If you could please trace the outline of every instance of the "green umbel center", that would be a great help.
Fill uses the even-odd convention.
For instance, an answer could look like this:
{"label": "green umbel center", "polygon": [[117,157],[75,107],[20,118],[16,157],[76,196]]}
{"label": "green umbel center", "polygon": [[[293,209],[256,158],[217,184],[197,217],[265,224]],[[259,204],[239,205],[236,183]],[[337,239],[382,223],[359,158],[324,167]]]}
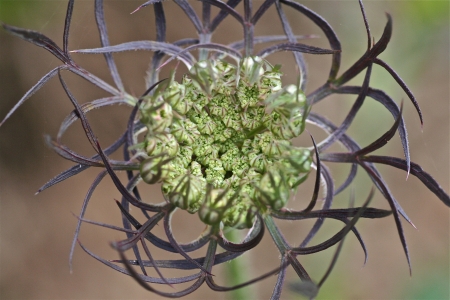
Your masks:
{"label": "green umbel center", "polygon": [[305,180],[311,165],[311,154],[309,150],[293,146],[290,140],[303,132],[305,123],[305,94],[293,84],[282,88],[280,67],[275,67],[258,57],[246,57],[237,66],[221,60],[209,60],[196,63],[179,84],[173,78],[165,85],[160,85],[153,95],[145,98],[140,108],[141,120],[148,128],[143,146],[147,158],[141,163],[141,176],[146,183],[162,182],[162,191],[166,199],[174,205],[191,213],[199,212],[200,220],[211,225],[221,222],[225,227],[248,228],[252,226],[257,211],[269,208],[277,210],[285,206],[291,191]]}

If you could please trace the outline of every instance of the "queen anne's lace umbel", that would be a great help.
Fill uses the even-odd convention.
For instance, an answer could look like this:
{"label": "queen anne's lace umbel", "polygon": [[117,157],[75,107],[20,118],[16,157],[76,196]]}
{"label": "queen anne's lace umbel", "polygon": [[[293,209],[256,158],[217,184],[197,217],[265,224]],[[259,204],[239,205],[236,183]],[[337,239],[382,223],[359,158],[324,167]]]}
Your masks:
{"label": "queen anne's lace umbel", "polygon": [[265,211],[266,206],[278,210],[284,207],[292,191],[305,180],[311,166],[311,152],[307,149],[293,146],[290,140],[303,132],[306,119],[306,96],[294,85],[282,87],[280,70],[258,57],[248,57],[241,60],[237,66],[222,60],[207,60],[196,63],[180,83],[176,82],[173,75],[169,83],[160,85],[153,95],[144,97],[140,107],[141,121],[148,129],[142,146],[148,157],[141,163],[140,172],[142,179],[150,184],[162,181],[162,191],[166,199],[175,206],[191,213],[199,212],[200,220],[209,225],[219,224],[236,228],[250,228],[254,225],[256,211]]}
{"label": "queen anne's lace umbel", "polygon": [[[202,0],[202,15],[200,19],[188,0],[174,0],[194,26],[199,36],[169,43],[166,39],[166,22],[163,1],[153,0],[145,2],[137,10],[152,4],[156,23],[156,41],[134,41],[111,46],[107,34],[102,0],[95,0],[95,16],[102,44],[100,48],[69,51],[68,42],[74,0],[69,0],[64,31],[62,48],[42,33],[1,24],[6,31],[47,50],[64,63],[48,73],[24,95],[0,124],[4,123],[16,109],[56,74],[75,109],[63,122],[55,140],[47,139],[49,144],[60,156],[77,163],[45,184],[40,191],[92,167],[102,169],[91,186],[82,205],[70,255],[71,262],[81,226],[89,223],[125,233],[126,238],[113,244],[121,260],[109,260],[98,256],[79,243],[86,253],[115,270],[132,276],[146,289],[159,295],[173,298],[188,295],[205,283],[216,292],[234,290],[277,274],[277,279],[271,299],[280,299],[287,268],[292,267],[302,282],[295,289],[311,298],[315,297],[333,267],[345,236],[350,232],[356,236],[366,254],[365,244],[355,225],[360,218],[383,218],[392,215],[403,248],[409,264],[409,256],[401,218],[411,221],[393,195],[375,165],[383,164],[404,170],[417,178],[446,205],[450,206],[449,196],[431,176],[410,160],[406,129],[402,116],[402,107],[384,92],[369,85],[373,66],[384,68],[401,87],[416,109],[422,124],[422,115],[415,97],[397,73],[378,57],[387,47],[392,33],[392,20],[389,14],[383,34],[377,42],[372,39],[363,5],[359,2],[367,35],[367,51],[345,71],[341,71],[341,44],[331,25],[319,15],[298,2],[290,0],[240,1]],[[281,257],[273,257],[274,269],[254,279],[229,287],[217,285],[213,278],[214,266],[233,260],[259,245],[267,229]],[[367,146],[361,148],[346,132],[367,97],[379,102],[393,115],[394,121],[390,129]],[[126,130],[113,144],[102,148],[85,115],[93,109],[115,104],[124,104],[133,107]],[[147,91],[139,98],[126,92],[112,54],[129,50],[148,50],[154,52],[146,80]],[[106,175],[110,176],[123,198],[116,202],[122,214],[123,227],[85,220],[84,216],[93,192]],[[359,166],[364,169],[389,205],[389,210],[368,207],[374,188],[361,207],[332,208],[334,197],[352,184]],[[323,32],[331,49],[320,48],[297,42],[309,36],[295,36],[284,11],[285,7],[311,20]],[[355,101],[343,122],[337,126],[323,116],[311,111],[311,106],[333,94],[355,95]],[[172,217],[178,208],[198,215],[207,228],[193,241],[187,244],[178,243],[172,231]],[[70,91],[62,76],[63,71],[71,71],[111,95],[80,105]],[[332,56],[327,82],[305,96],[308,71],[303,53]],[[76,120],[80,120],[87,137],[97,155],[90,157],[81,155],[62,144],[61,137]],[[338,244],[329,268],[319,281],[313,281],[301,263],[304,255],[320,252]],[[109,84],[73,61],[71,52],[103,54],[115,85]],[[299,72],[299,84],[283,86],[280,66],[272,66],[266,58],[277,51],[292,52]],[[316,219],[315,223],[305,238],[290,245],[273,220],[295,220]],[[212,42],[212,35],[225,18],[232,18],[242,26],[243,40],[226,45]],[[314,173],[314,189],[305,209],[298,211],[289,208],[289,198],[310,174]],[[284,33],[272,36],[255,36],[254,28],[266,12],[272,8],[276,11]],[[301,147],[294,146],[291,140],[304,132],[306,122],[317,126],[328,135],[324,140]],[[159,72],[168,56],[181,61],[189,70],[178,83],[174,72],[169,79],[159,81]],[[386,144],[398,131],[406,159],[370,154]],[[352,169],[341,185],[335,189],[333,178],[323,162],[350,164]],[[344,225],[329,237],[316,245],[309,246],[326,219],[338,220]],[[165,202],[153,203],[138,191],[141,183],[160,184]],[[181,255],[182,259],[153,260],[150,246]],[[227,240],[223,230],[249,229],[242,243],[234,243]],[[174,285],[188,283],[189,287],[171,292],[162,292],[147,283]],[[196,271],[188,276],[165,278],[162,272],[165,268]],[[345,85],[362,72],[365,76],[361,86]],[[153,234],[152,229],[160,223],[165,230],[164,238]],[[122,146],[123,160],[113,160],[108,157]],[[253,52],[255,43],[273,43],[257,53]],[[335,154],[327,149],[337,143],[346,150]],[[128,181],[124,184],[115,173],[121,170],[126,171]],[[144,222],[140,223],[131,213],[130,206],[134,207],[133,213],[141,211]],[[192,257],[191,251],[204,250],[201,257]],[[244,7],[242,16],[235,8],[241,1]],[[135,258],[130,260],[125,255],[126,250],[132,250]],[[149,276],[146,269],[154,269],[159,276]],[[325,198],[317,205],[321,188]],[[213,6],[220,11],[212,18]],[[199,52],[198,60],[191,54],[194,50]],[[132,265],[140,267],[140,275]]]}

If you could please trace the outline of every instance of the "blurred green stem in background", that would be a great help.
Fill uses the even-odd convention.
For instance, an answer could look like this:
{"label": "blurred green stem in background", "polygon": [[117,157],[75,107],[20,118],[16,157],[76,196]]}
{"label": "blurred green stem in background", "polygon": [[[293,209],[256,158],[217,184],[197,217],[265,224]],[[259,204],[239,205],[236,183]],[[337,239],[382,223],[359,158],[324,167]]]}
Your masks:
{"label": "blurred green stem in background", "polygon": [[[245,258],[245,254],[235,259],[230,261],[225,264],[226,271],[227,283],[230,287],[247,281],[251,279],[251,273],[247,271],[252,269],[251,265],[249,265],[249,257]],[[229,292],[230,299],[237,300],[244,300],[257,299],[258,297],[257,291],[253,285],[249,285],[249,286]],[[242,232],[237,230],[231,230],[225,233],[227,239],[234,242],[238,242],[242,241]]]}

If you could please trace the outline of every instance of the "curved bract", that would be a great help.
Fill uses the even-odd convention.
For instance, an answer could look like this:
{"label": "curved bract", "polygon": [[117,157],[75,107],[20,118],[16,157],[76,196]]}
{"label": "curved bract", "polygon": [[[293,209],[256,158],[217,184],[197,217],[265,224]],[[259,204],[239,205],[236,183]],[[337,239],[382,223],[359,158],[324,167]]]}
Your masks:
{"label": "curved bract", "polygon": [[[134,41],[110,46],[105,23],[102,0],[95,0],[95,14],[102,44],[100,48],[69,51],[68,38],[74,0],[69,0],[62,48],[43,34],[3,24],[6,31],[47,50],[62,61],[62,65],[52,70],[24,95],[0,124],[50,79],[57,75],[74,109],[62,123],[56,139],[46,138],[47,143],[61,156],[77,164],[54,178],[40,188],[40,192],[91,167],[102,169],[89,189],[81,209],[70,255],[71,260],[81,226],[88,223],[126,233],[126,238],[112,244],[120,256],[119,260],[110,261],[96,255],[79,242],[84,251],[99,261],[118,271],[132,276],[146,289],[159,295],[173,298],[188,295],[205,283],[214,291],[230,291],[278,274],[271,299],[280,299],[287,268],[292,267],[303,283],[295,288],[310,298],[314,298],[333,268],[345,237],[350,232],[356,236],[367,257],[366,248],[356,225],[360,218],[373,219],[393,216],[401,243],[409,263],[408,249],[402,227],[401,217],[412,223],[393,195],[377,169],[376,164],[390,165],[418,177],[446,206],[450,206],[449,196],[432,177],[410,159],[406,130],[402,117],[403,102],[400,107],[386,93],[371,86],[370,81],[373,67],[385,68],[408,96],[422,121],[422,114],[412,93],[396,72],[378,57],[387,47],[392,33],[392,20],[389,14],[382,36],[376,43],[372,41],[362,2],[360,6],[367,33],[367,51],[346,70],[340,70],[341,44],[330,24],[320,16],[303,5],[291,0],[231,0],[226,3],[218,0],[202,0],[202,17],[198,17],[188,0],[175,0],[195,27],[198,35],[171,43],[166,41],[166,25],[163,1],[146,1],[134,11],[153,6],[157,24],[156,41]],[[275,263],[272,270],[256,278],[230,287],[220,286],[213,280],[214,266],[231,261],[258,246],[267,231],[281,254],[281,262]],[[395,117],[391,129],[366,147],[359,146],[346,132],[367,97],[379,102]],[[126,92],[111,53],[136,50],[153,51],[153,57],[146,80],[147,90],[139,99]],[[123,226],[119,227],[83,219],[92,195],[106,174],[110,176],[123,198],[117,204],[123,216]],[[133,106],[126,129],[114,143],[106,147],[100,144],[86,117],[91,110],[117,104]],[[362,207],[332,208],[334,196],[351,186],[359,166],[365,170],[375,185]],[[356,95],[355,102],[343,122],[338,126],[311,110],[311,106],[334,94]],[[322,30],[329,43],[330,50],[303,44],[297,41],[315,36],[296,36],[284,12],[285,7],[310,20]],[[329,77],[317,90],[308,95],[304,94],[308,73],[303,53],[332,56]],[[178,209],[196,215],[206,228],[191,243],[181,244],[175,239],[172,229],[172,219]],[[106,91],[110,96],[80,105],[70,91],[63,78],[63,71],[70,71]],[[71,53],[102,54],[105,58],[115,86],[111,85],[79,66],[72,58]],[[79,118],[87,138],[97,154],[91,157],[81,155],[64,145],[61,140],[68,128]],[[302,256],[323,251],[336,245],[335,254],[325,275],[318,281],[312,279],[301,263]],[[294,221],[313,219],[317,220],[304,240],[291,246],[275,223],[274,219]],[[283,85],[281,66],[270,64],[270,55],[279,51],[292,52],[299,71],[298,85]],[[226,45],[213,42],[214,31],[225,18],[232,18],[242,26],[243,39]],[[276,10],[284,33],[272,36],[254,36],[254,28],[268,10]],[[289,210],[289,200],[298,187],[308,179],[314,181],[313,194],[307,196],[308,203],[302,211]],[[304,134],[306,122],[317,126],[329,135],[323,140],[299,147],[292,144],[292,139]],[[397,132],[401,139],[405,158],[371,155],[374,151],[384,146]],[[325,162],[351,164],[351,171],[337,189]],[[172,60],[180,60],[189,70],[178,82],[175,78],[176,69],[168,79],[159,80],[159,72]],[[310,242],[327,219],[337,220],[343,223],[329,238],[311,246]],[[147,184],[159,184],[165,201],[153,204],[138,188]],[[376,187],[389,203],[390,210],[368,207]],[[181,255],[182,259],[155,260],[152,256],[152,247]],[[189,282],[187,289],[163,293],[147,283],[174,285]],[[249,232],[241,243],[229,241],[223,232],[245,229]],[[193,270],[194,274],[173,278],[165,278],[162,271],[166,269]],[[361,86],[344,85],[360,73],[365,75]],[[137,207],[146,219],[143,223],[130,213],[130,207]],[[334,144],[342,145],[348,152],[334,153],[326,151]],[[120,148],[124,148],[122,160],[113,160],[108,157]],[[116,174],[117,169],[127,171],[128,182],[122,182]],[[152,231],[159,224],[164,227],[165,237],[156,236]],[[254,52],[254,44],[273,43],[259,52]],[[204,249],[204,256],[193,257],[191,252]],[[321,188],[324,192],[324,201],[317,205]],[[158,276],[148,276],[147,270],[154,268]],[[242,2],[243,15],[234,8]],[[213,17],[211,7],[217,7],[220,11]],[[130,260],[128,250],[132,250],[134,258]],[[141,273],[137,272],[133,265],[139,266]]]}

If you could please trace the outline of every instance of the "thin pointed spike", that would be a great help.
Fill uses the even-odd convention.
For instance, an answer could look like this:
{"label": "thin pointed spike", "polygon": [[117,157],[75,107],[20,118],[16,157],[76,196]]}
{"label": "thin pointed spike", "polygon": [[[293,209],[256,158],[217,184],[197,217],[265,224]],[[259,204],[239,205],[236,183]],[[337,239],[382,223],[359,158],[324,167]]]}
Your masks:
{"label": "thin pointed spike", "polygon": [[[138,109],[141,102],[140,99],[133,109],[129,117],[126,134],[127,138],[125,144],[123,148],[123,154],[124,160],[129,161],[131,160],[131,156],[135,157],[137,150],[128,148],[133,144],[133,135],[136,131],[135,130],[135,121]],[[134,195],[135,195],[136,199],[142,199],[138,190],[137,186],[136,186],[139,181],[139,175],[134,176],[133,170],[128,170],[126,171],[129,182],[136,182],[132,190]],[[150,218],[145,210],[142,210],[144,215],[148,218]],[[126,224],[123,225],[126,226]]]}
{"label": "thin pointed spike", "polygon": [[[188,244],[180,244],[180,248],[187,252],[191,252],[201,248],[208,242],[210,238],[210,234],[205,231],[201,234],[199,238],[193,241]],[[161,239],[150,232],[148,232],[145,236],[146,239],[157,247],[166,251],[174,253],[178,253],[176,249],[168,242]],[[116,201],[116,202],[125,218],[125,220],[132,224],[132,226],[139,230],[142,226],[126,209],[120,202]],[[158,223],[164,216],[163,211],[168,209],[168,206],[160,210],[162,211],[158,213],[158,216],[153,216],[153,218],[158,218]]]}
{"label": "thin pointed spike", "polygon": [[351,167],[350,172],[346,179],[336,190],[334,194],[335,195],[339,194],[341,192],[347,188],[353,181],[356,176],[358,167],[356,163],[353,163]]}
{"label": "thin pointed spike", "polygon": [[159,219],[156,217],[149,219],[143,224],[141,228],[139,228],[135,234],[131,234],[127,238],[116,243],[116,247],[122,249],[120,250],[125,251],[135,247],[142,237],[143,237],[154,228],[154,226],[158,223]]}
{"label": "thin pointed spike", "polygon": [[70,59],[70,55],[68,49],[69,34],[70,26],[73,10],[74,4],[74,0],[69,0],[67,8],[63,37],[63,51],[66,56]]}
{"label": "thin pointed spike", "polygon": [[118,206],[121,211],[123,215],[127,220],[127,221],[133,225],[137,230],[141,228],[142,226],[129,212],[125,209],[119,201],[115,200],[117,206]]}
{"label": "thin pointed spike", "polygon": [[180,246],[175,239],[172,233],[170,222],[171,213],[172,215],[174,211],[173,209],[172,211],[165,216],[164,221],[164,227],[166,234],[167,237],[172,246],[176,249],[179,254],[189,261],[195,264],[199,269],[207,274],[211,275],[204,267],[197,262],[192,259]]}
{"label": "thin pointed spike", "polygon": [[[152,267],[157,266],[161,268],[169,268],[181,270],[190,270],[199,269],[195,265],[191,263],[184,259],[177,260],[155,260],[153,264],[148,261],[142,261],[146,267]],[[223,263],[228,262],[242,255],[244,253],[234,253],[226,251],[228,252],[223,252],[214,256],[214,265],[218,265]],[[206,257],[202,257],[198,258],[193,259],[201,264],[204,264],[206,260]],[[137,262],[134,260],[127,261],[132,265],[137,265]],[[109,260],[112,262],[119,263],[124,263],[120,260]],[[199,278],[202,273],[201,271],[198,276],[193,279]],[[171,278],[167,278],[167,281],[172,282]]]}
{"label": "thin pointed spike", "polygon": [[85,157],[74,152],[70,149],[62,145],[55,141],[51,140],[50,136],[47,135],[45,139],[46,144],[54,151],[59,155],[64,158],[71,161],[83,166],[89,166],[102,167],[103,165],[101,162],[89,159],[90,158]]}
{"label": "thin pointed spike", "polygon": [[[153,5],[154,14],[155,18],[156,36],[156,41],[162,42],[166,42],[166,19],[163,4],[159,2]],[[149,86],[158,80],[159,76],[159,72],[156,70],[165,54],[160,51],[154,52],[154,54],[148,68],[146,78],[146,85]],[[176,41],[174,44],[176,45]]]}
{"label": "thin pointed spike", "polygon": [[397,230],[408,264],[410,275],[412,275],[412,270],[410,257],[408,248],[401,221],[398,207],[397,206],[396,201],[392,198],[390,193],[383,181],[374,171],[373,169],[369,167],[366,163],[362,162],[359,164],[364,168],[371,178],[378,186],[378,187],[382,192],[387,199],[393,213],[394,219],[396,224]]}
{"label": "thin pointed spike", "polygon": [[81,230],[82,219],[84,216],[91,197],[93,193],[98,185],[103,179],[107,173],[106,171],[101,171],[97,176],[88,191],[84,199],[80,212],[78,219],[78,220],[69,254],[69,267],[70,273],[72,273],[73,267],[72,268],[73,257],[75,249],[78,239],[80,230]]}
{"label": "thin pointed spike", "polygon": [[[143,275],[147,276],[147,272],[146,272],[144,263],[143,263],[139,249],[136,244],[132,246],[132,249],[137,261]],[[127,232],[126,235],[128,239],[130,239],[135,235],[140,236],[140,240],[143,245],[144,249],[146,245],[144,241],[143,240],[143,236],[147,236],[145,235],[150,231],[153,226],[149,227],[149,231],[146,233],[140,233],[138,228],[138,231],[133,233]],[[127,226],[128,222],[125,222],[124,218],[122,218],[124,222],[123,222],[125,230],[126,229],[131,229],[131,226]],[[118,203],[120,208],[126,210],[125,208],[121,207],[118,201],[116,199],[116,203],[117,205]],[[158,222],[157,217],[156,217],[152,219],[155,220],[153,224]],[[148,259],[152,260],[151,255]],[[149,221],[152,218],[148,218]]]}
{"label": "thin pointed spike", "polygon": [[[170,56],[177,55],[185,49],[176,45],[164,42],[152,41],[134,41],[128,42],[111,46],[91,49],[82,49],[69,51],[72,53],[81,53],[94,54],[113,53],[127,51],[145,50],[150,51],[158,52],[160,51],[165,53]],[[195,59],[190,53],[184,53],[186,54],[179,57],[189,69],[194,63]]]}
{"label": "thin pointed spike", "polygon": [[[255,36],[254,39],[254,44],[270,43],[272,42],[285,41],[289,39],[284,35],[273,35],[271,36]],[[244,47],[244,40],[240,40],[235,42],[228,44],[229,47],[234,49],[237,50],[242,50]],[[311,34],[312,35],[298,35],[294,36],[296,44],[297,40],[304,39],[312,39],[317,38],[320,36]],[[214,54],[212,58],[217,58],[218,54]]]}
{"label": "thin pointed spike", "polygon": [[78,115],[78,117],[81,121],[83,127],[86,133],[86,135],[91,144],[94,149],[98,152],[97,146],[96,142],[97,140],[84,113],[83,112],[81,107],[69,90],[65,82],[62,77],[61,73],[58,69],[58,75],[61,83],[67,95],[74,106]]}
{"label": "thin pointed spike", "polygon": [[[378,149],[379,149],[388,143],[391,138],[393,137],[399,125],[400,121],[402,118],[403,104],[403,100],[400,107],[400,112],[394,123],[388,131],[375,141],[370,144],[362,149],[359,150],[354,153],[355,156],[363,156],[372,152]],[[408,174],[410,170],[410,168],[409,167],[408,170]]]}
{"label": "thin pointed spike", "polygon": [[[70,66],[66,69],[81,77],[87,81],[95,85],[101,89],[115,96],[123,96],[123,93],[119,91],[98,77],[91,73],[78,66],[73,66],[74,64],[72,61]],[[70,51],[73,52],[75,51]],[[129,103],[131,102],[126,102]]]}
{"label": "thin pointed spike", "polygon": [[386,24],[382,35],[379,41],[373,45],[371,49],[365,53],[346,71],[337,79],[334,81],[334,85],[341,86],[353,78],[366,68],[368,64],[373,62],[386,48],[389,42],[392,35],[392,18],[390,14],[386,14],[388,20]]}
{"label": "thin pointed spike", "polygon": [[314,148],[317,162],[316,163],[317,167],[316,172],[316,178],[314,187],[313,196],[309,204],[303,211],[304,212],[310,212],[315,206],[317,202],[320,186],[321,166],[320,157],[317,146],[314,139],[312,135],[310,133],[310,135]]}
{"label": "thin pointed spike", "polygon": [[[79,241],[78,242],[83,251],[84,251],[89,255],[98,261],[115,270],[123,274],[127,275],[132,276],[127,270],[116,265],[110,261],[101,258],[90,251]],[[183,277],[172,278],[168,278],[169,283],[173,284],[177,284],[189,282],[201,278],[202,273],[198,273]],[[146,276],[137,274],[144,282],[148,282],[161,284],[165,283],[159,278]],[[130,260],[126,262],[131,265],[136,261],[130,261]],[[119,262],[124,263],[121,259]],[[117,262],[116,260],[112,262]]]}
{"label": "thin pointed spike", "polygon": [[339,40],[336,34],[333,29],[327,21],[318,14],[299,3],[291,0],[279,0],[284,4],[291,7],[296,10],[303,14],[312,21],[323,31],[327,38],[331,48],[334,50],[340,50],[333,55],[331,69],[329,75],[329,81],[334,81],[339,71],[340,66],[341,62],[341,45]]}
{"label": "thin pointed spike", "polygon": [[139,99],[141,102],[143,98],[149,94],[150,94],[151,91],[157,86],[164,81],[168,79],[169,78],[166,78],[162,79],[150,86],[142,95]]}
{"label": "thin pointed spike", "polygon": [[366,30],[368,42],[367,49],[368,52],[371,48],[372,39],[370,29],[366,15],[364,7],[362,0],[359,0],[359,3],[361,11],[363,18],[364,23]]}
{"label": "thin pointed spike", "polygon": [[276,0],[265,0],[258,9],[255,13],[251,19],[251,23],[255,26],[257,22],[267,10],[268,8],[269,10],[270,6],[274,4]]}
{"label": "thin pointed spike", "polygon": [[[225,12],[233,17],[243,26],[245,26],[245,21],[243,17],[235,10],[233,6],[231,6],[227,3],[222,2],[224,1],[214,0],[200,0],[203,2],[208,3],[219,8],[220,10]],[[213,31],[218,24],[217,20],[215,18],[212,23],[211,30]],[[236,5],[242,0],[240,0],[232,3],[232,4]],[[222,21],[222,19],[219,20]]]}
{"label": "thin pointed spike", "polygon": [[[108,35],[107,29],[104,17],[103,0],[95,0],[95,17],[100,36],[101,43],[103,47],[110,45]],[[112,54],[108,53],[105,53],[104,56],[107,63],[112,77],[117,87],[120,91],[124,91],[124,87],[113,58]]]}
{"label": "thin pointed spike", "polygon": [[288,42],[290,43],[283,43],[274,45],[264,49],[257,53],[256,56],[265,57],[277,52],[282,51],[290,51],[294,53],[305,53],[321,55],[334,54],[339,50],[327,49],[321,48],[293,42],[294,43]]}
{"label": "thin pointed spike", "polygon": [[[379,178],[379,182],[372,179],[378,188],[382,193],[384,197],[394,205],[396,210],[404,217],[407,222],[414,226],[412,222],[402,208],[394,198],[384,182],[376,169],[372,164],[368,164],[367,167],[370,170],[367,172],[375,173]],[[358,162],[361,166],[366,163],[361,163],[362,159],[360,159],[357,161],[353,154],[361,149],[357,143],[348,136],[344,135],[341,140],[342,143],[352,154],[347,153],[345,154],[349,159],[344,162]],[[329,121],[327,119],[312,112],[308,117],[309,122],[315,124],[323,129],[327,132],[330,133],[336,130],[336,126]],[[339,160],[340,163],[344,161]],[[383,185],[383,187],[380,186]]]}
{"label": "thin pointed spike", "polygon": [[[383,195],[387,200],[392,202],[399,214],[412,226],[416,229],[418,229],[417,228],[401,206],[393,196],[387,185],[384,181],[381,175],[378,171],[373,165],[370,164],[366,166],[370,170],[369,174],[375,174],[378,179],[372,178],[372,180]],[[359,159],[360,165],[362,160]]]}
{"label": "thin pointed spike", "polygon": [[215,283],[213,279],[210,275],[206,277],[206,281],[208,285],[212,290],[224,292],[225,291],[230,291],[238,289],[252,284],[274,275],[280,272],[281,270],[286,268],[291,263],[287,262],[286,262],[280,266],[264,274],[246,282],[230,287],[226,287],[220,286]]}
{"label": "thin pointed spike", "polygon": [[[369,203],[371,198],[368,199],[355,215],[350,222],[346,222],[346,226],[343,228],[332,237],[323,242],[313,246],[292,248],[292,252],[299,255],[306,255],[323,251],[340,242],[354,226],[364,212],[367,207]],[[371,197],[374,194],[371,192],[369,196]]]}
{"label": "thin pointed spike", "polygon": [[171,57],[158,67],[157,70],[158,71],[170,62],[175,59],[179,58],[181,55],[186,54],[193,50],[198,49],[210,49],[221,53],[225,53],[231,57],[232,57],[237,61],[239,61],[242,57],[241,53],[238,51],[229,47],[220,44],[212,43],[207,43],[205,44],[197,44],[189,46],[185,48],[181,51]]}
{"label": "thin pointed spike", "polygon": [[422,130],[423,130],[423,116],[419,105],[415,97],[404,81],[402,79],[389,65],[380,59],[376,58],[373,62],[381,66],[387,71],[390,73],[390,74],[394,79],[400,86],[407,95],[413,104],[419,116]]}
{"label": "thin pointed spike", "polygon": [[[127,103],[123,96],[112,96],[110,97],[101,98],[90,102],[84,103],[80,106],[85,114],[92,110],[100,108],[106,106],[120,104],[118,105]],[[71,125],[78,119],[77,114],[75,109],[70,114],[66,116],[66,117],[60,125],[56,139],[61,144],[61,139],[64,134]]]}
{"label": "thin pointed spike", "polygon": [[[36,193],[37,194],[50,187],[75,175],[82,172],[83,171],[88,168],[89,168],[89,166],[83,165],[76,165],[61,173],[53,178],[40,188],[39,189]],[[120,146],[124,144],[126,134],[124,134],[118,139],[114,142],[114,143],[104,150],[107,156],[108,155],[116,151]],[[100,158],[102,158],[97,154],[93,156],[89,159],[96,160]]]}
{"label": "thin pointed spike", "polygon": [[99,155],[100,155],[107,170],[116,187],[125,199],[131,204],[136,207],[145,209],[150,211],[157,212],[161,211],[161,207],[141,202],[140,200],[135,198],[121,182],[115,173],[110,164],[107,158],[98,141],[97,142],[97,147]]}
{"label": "thin pointed spike", "polygon": [[25,94],[14,106],[7,114],[4,118],[0,123],[0,127],[2,126],[21,105],[35,93],[48,81],[58,73],[61,68],[64,68],[60,66],[53,69],[41,78],[32,88],[28,90]]}
{"label": "thin pointed spike", "polygon": [[[442,201],[445,205],[450,207],[450,197],[433,177],[422,169],[418,164],[411,162],[411,174],[415,176],[432,192]],[[386,156],[380,156],[371,155],[360,158],[360,160],[372,163],[379,163],[395,167],[407,171],[407,164],[405,160],[399,158]]]}
{"label": "thin pointed spike", "polygon": [[[325,165],[322,165],[321,172],[321,176],[323,176],[325,184],[324,185],[326,195],[324,205],[323,203],[322,209],[328,209],[331,207],[334,197],[334,185],[332,177],[329,170],[327,169]],[[306,246],[316,234],[323,224],[325,218],[318,218],[311,229],[308,234],[305,238],[300,245],[300,247],[306,247]]]}
{"label": "thin pointed spike", "polygon": [[189,3],[188,1],[184,0],[173,0],[176,4],[180,6],[180,7],[193,24],[196,29],[197,33],[202,33],[203,31],[203,26],[201,21],[195,11]]}
{"label": "thin pointed spike", "polygon": [[[212,20],[210,28],[210,32],[214,32],[219,24],[229,15],[229,12],[225,9],[221,9],[214,19]],[[228,0],[227,3],[228,7],[233,8],[237,6],[241,1],[242,0]]]}
{"label": "thin pointed spike", "polygon": [[129,14],[133,14],[135,13],[141,9],[147,6],[154,4],[160,3],[164,0],[151,0],[149,1],[148,1],[144,3],[139,6],[133,11]]}
{"label": "thin pointed spike", "polygon": [[81,218],[73,213],[72,214],[73,216],[85,223],[101,227],[106,228],[120,232],[135,234],[138,232],[134,230],[129,230],[119,226],[116,226],[104,223],[91,220],[87,219]]}
{"label": "thin pointed spike", "polygon": [[319,149],[322,151],[326,150],[329,147],[344,134],[350,126],[363,104],[368,93],[369,89],[371,75],[372,69],[372,64],[370,63],[367,68],[363,83],[360,91],[356,100],[353,105],[351,109],[342,123],[337,130],[336,130],[323,141],[319,145]]}
{"label": "thin pointed spike", "polygon": [[310,276],[305,269],[294,255],[292,252],[288,252],[286,255],[292,267],[296,273],[299,278],[303,281],[310,281],[312,280]]}
{"label": "thin pointed spike", "polygon": [[171,298],[175,298],[184,296],[193,292],[200,287],[205,280],[203,276],[198,279],[195,283],[186,289],[182,291],[173,293],[169,293],[163,292],[156,290],[144,281],[141,277],[128,262],[122,250],[118,250],[121,260],[124,262],[126,269],[131,276],[137,281],[139,285],[145,289],[158,295]]}
{"label": "thin pointed spike", "polygon": [[[154,268],[157,273],[160,277],[165,283],[166,284],[173,288],[173,285],[169,283],[165,277],[163,275],[160,269],[156,264],[154,267]],[[146,254],[149,258],[150,262],[153,262],[154,260],[146,244],[144,239],[141,238],[141,242],[145,252],[146,252]]]}
{"label": "thin pointed spike", "polygon": [[[337,259],[342,249],[343,243],[346,235],[345,234],[338,246],[334,254],[331,262],[327,270],[322,278],[317,285],[320,288],[331,273],[337,261]],[[354,226],[356,222],[361,216],[364,212],[373,197],[375,189],[372,187],[368,197],[363,205],[359,210],[357,214],[353,217],[351,222],[346,226],[349,226],[347,232],[351,230]],[[354,191],[352,191],[351,196],[350,203],[354,202]]]}
{"label": "thin pointed spike", "polygon": [[381,37],[379,41],[375,43],[372,49],[374,52],[374,56],[377,56],[383,52],[386,48],[391,38],[393,29],[393,23],[391,15],[388,13],[386,13],[387,21]]}
{"label": "thin pointed spike", "polygon": [[8,32],[13,35],[17,36],[22,39],[35,45],[41,47],[45,49],[51,53],[57,58],[66,64],[70,64],[71,60],[57,44],[52,40],[46,36],[36,31],[30,30],[8,25],[4,23],[1,23],[2,27]]}
{"label": "thin pointed spike", "polygon": [[[132,249],[137,261],[143,275],[148,276],[147,271],[146,273],[145,267],[142,260],[137,244],[133,246]],[[142,241],[142,236],[140,240]],[[127,235],[130,235],[128,232]]]}
{"label": "thin pointed spike", "polygon": [[[400,113],[400,109],[399,108],[392,98],[380,90],[369,88],[368,92],[368,96],[377,101],[381,103],[386,109],[390,111],[394,118],[397,119]],[[402,145],[405,158],[409,163],[410,159],[410,155],[407,132],[404,120],[401,118],[398,130],[400,137]],[[361,87],[349,86],[339,87],[335,92],[337,93],[349,94],[359,94],[361,91]]]}
{"label": "thin pointed spike", "polygon": [[265,230],[265,226],[262,225],[263,222],[261,217],[258,213],[257,215],[258,221],[257,221],[259,225],[257,228],[256,232],[258,232],[253,238],[248,240],[241,243],[233,243],[225,239],[223,236],[219,235],[217,238],[217,240],[220,246],[224,249],[231,252],[244,252],[250,250],[258,245],[261,241],[264,235]]}
{"label": "thin pointed spike", "polygon": [[[301,52],[293,52],[294,58],[299,69],[300,81],[300,85],[301,90],[305,90],[308,78],[308,72],[306,63],[303,56]],[[294,42],[294,34],[288,20],[279,1],[275,2],[278,15],[282,24],[283,30],[288,38],[289,42]]]}
{"label": "thin pointed spike", "polygon": [[73,97],[70,93],[65,83],[60,74],[59,76],[65,90],[76,109],[79,117],[82,123],[85,133],[94,149],[101,157],[103,162],[115,185],[119,191],[129,202],[138,207],[147,209],[151,211],[157,211],[160,209],[154,206],[141,202],[132,195],[123,185],[120,180],[114,172],[114,171],[99,143],[90,126],[85,115],[82,110],[77,101]]}

